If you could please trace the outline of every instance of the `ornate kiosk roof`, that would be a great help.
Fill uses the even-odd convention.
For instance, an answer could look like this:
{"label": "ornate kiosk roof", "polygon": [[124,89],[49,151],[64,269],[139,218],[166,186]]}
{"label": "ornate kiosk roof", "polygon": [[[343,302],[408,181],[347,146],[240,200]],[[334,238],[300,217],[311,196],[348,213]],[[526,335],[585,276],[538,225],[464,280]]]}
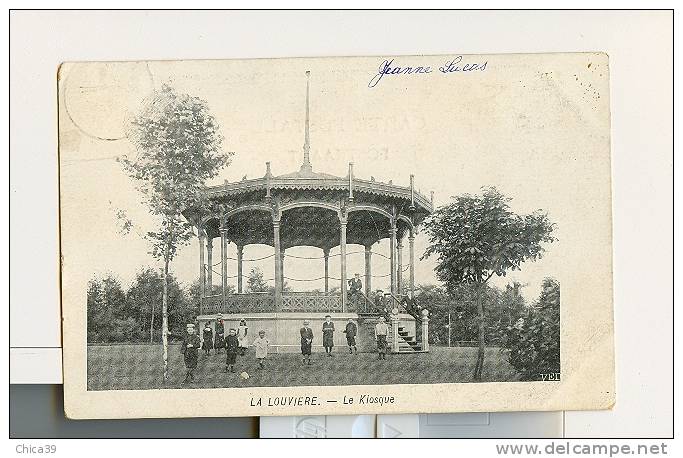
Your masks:
{"label": "ornate kiosk roof", "polygon": [[226,181],[221,185],[207,187],[205,191],[210,204],[211,211],[187,210],[185,216],[204,231],[209,238],[219,237],[221,226],[226,232],[227,238],[238,245],[260,244],[273,245],[273,222],[280,222],[281,246],[286,249],[295,246],[313,246],[327,250],[339,244],[339,228],[342,221],[347,222],[347,243],[368,246],[388,236],[392,227],[396,227],[398,237],[413,231],[433,210],[433,201],[415,190],[413,175],[408,186],[356,178],[353,173],[353,163],[349,164],[348,173],[343,177],[314,171],[310,159],[309,118],[309,82],[307,77],[305,134],[303,163],[298,171],[281,175],[272,175],[270,162],[266,162],[265,176],[231,183]]}

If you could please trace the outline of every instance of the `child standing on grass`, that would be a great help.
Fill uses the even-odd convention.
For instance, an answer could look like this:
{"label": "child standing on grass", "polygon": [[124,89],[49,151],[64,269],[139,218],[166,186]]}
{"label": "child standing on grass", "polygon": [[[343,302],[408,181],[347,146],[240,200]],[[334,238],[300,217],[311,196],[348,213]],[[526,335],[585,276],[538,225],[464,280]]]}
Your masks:
{"label": "child standing on grass", "polygon": [[207,322],[203,330],[203,339],[202,348],[204,351],[206,356],[210,355],[210,352],[213,347],[213,331],[211,327],[209,322]]}
{"label": "child standing on grass", "polygon": [[219,354],[221,349],[225,347],[225,337],[224,333],[225,331],[224,322],[220,313],[215,325],[215,329],[214,348],[216,350],[216,354]]}
{"label": "child standing on grass", "polygon": [[301,340],[301,350],[303,357],[303,364],[311,365],[312,342],[314,337],[312,330],[309,326],[310,323],[309,320],[304,320],[303,326],[300,330]]}
{"label": "child standing on grass", "polygon": [[384,317],[380,315],[378,322],[375,327],[375,337],[377,342],[378,354],[378,360],[386,360],[387,344],[387,337],[389,330]]}
{"label": "child standing on grass", "polygon": [[323,340],[323,345],[328,357],[332,357],[332,351],[334,344],[334,334],[335,328],[334,324],[331,320],[331,316],[326,314],[325,319],[322,326]]}
{"label": "child standing on grass", "polygon": [[237,329],[237,335],[239,343],[239,347],[240,355],[244,357],[248,343],[247,337],[248,333],[248,327],[245,319],[241,319],[239,325]]}
{"label": "child standing on grass", "polygon": [[352,318],[349,318],[344,331],[342,332],[346,334],[347,343],[349,348],[349,353],[352,354],[355,352],[357,355],[356,339],[357,331],[357,327]]}
{"label": "child standing on grass", "polygon": [[231,328],[229,331],[229,334],[225,340],[226,356],[226,363],[225,372],[234,372],[234,366],[236,362],[238,350],[239,350],[239,342],[236,333],[235,329]]}
{"label": "child standing on grass", "polygon": [[261,329],[258,333],[259,337],[255,339],[252,345],[256,348],[256,358],[259,364],[259,369],[264,369],[264,362],[267,356],[268,352],[269,341],[265,337],[265,331]]}
{"label": "child standing on grass", "polygon": [[187,329],[183,339],[181,351],[184,356],[184,360],[187,370],[184,383],[194,381],[194,372],[197,366],[198,355],[198,351],[201,343],[198,335],[195,334],[195,328],[194,324],[187,324]]}

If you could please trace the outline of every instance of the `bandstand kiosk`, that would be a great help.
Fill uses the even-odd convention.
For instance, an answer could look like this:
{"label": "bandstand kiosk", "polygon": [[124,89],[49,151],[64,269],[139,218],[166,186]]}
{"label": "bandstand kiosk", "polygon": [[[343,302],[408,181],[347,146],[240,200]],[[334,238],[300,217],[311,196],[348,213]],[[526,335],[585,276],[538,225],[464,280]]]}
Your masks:
{"label": "bandstand kiosk", "polygon": [[[183,214],[197,229],[199,244],[199,263],[201,298],[199,320],[199,332],[208,321],[213,327],[220,313],[227,329],[238,326],[240,318],[247,320],[252,340],[260,329],[265,330],[275,352],[299,351],[299,330],[304,319],[309,319],[315,334],[314,347],[322,345],[321,329],[324,316],[330,314],[337,325],[334,344],[343,347],[347,344],[342,330],[349,317],[357,322],[359,351],[374,351],[374,326],[381,315],[390,323],[389,343],[393,353],[428,351],[428,313],[414,302],[415,264],[414,241],[416,229],[433,210],[433,200],[416,191],[412,174],[408,186],[355,178],[351,162],[346,177],[341,177],[314,171],[310,158],[309,123],[309,73],[307,71],[305,133],[302,164],[296,172],[276,176],[272,174],[270,162],[266,163],[264,177],[205,188],[206,196],[212,210],[187,209]],[[324,291],[284,291],[285,279],[283,267],[287,249],[296,246],[319,247],[324,261]],[[251,243],[273,246],[274,288],[273,292],[245,292],[243,248]],[[385,238],[389,238],[390,288],[381,300],[372,296],[372,259],[373,245]],[[347,243],[365,246],[364,291],[348,297]],[[237,271],[231,276],[228,271],[228,249],[234,244]],[[341,279],[328,276],[330,260],[341,263]],[[215,264],[213,259],[214,243],[220,243],[220,261]],[[235,293],[229,292],[228,278],[236,278]],[[407,238],[408,266],[403,264],[403,248]],[[220,277],[220,287],[214,288],[213,273]],[[339,246],[339,255],[330,255],[330,249]],[[405,271],[408,275],[407,289],[402,280]],[[330,289],[330,280],[337,282],[338,288]],[[221,267],[214,272],[214,265]]]}

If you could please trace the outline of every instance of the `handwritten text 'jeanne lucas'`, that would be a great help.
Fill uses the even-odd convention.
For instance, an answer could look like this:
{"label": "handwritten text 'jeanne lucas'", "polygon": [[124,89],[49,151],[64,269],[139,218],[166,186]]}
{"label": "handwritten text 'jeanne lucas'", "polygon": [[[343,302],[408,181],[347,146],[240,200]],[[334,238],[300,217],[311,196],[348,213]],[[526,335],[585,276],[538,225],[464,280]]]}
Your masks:
{"label": "handwritten text 'jeanne lucas'", "polygon": [[480,71],[485,71],[487,66],[487,61],[481,62],[471,62],[462,56],[449,59],[442,65],[435,69],[430,66],[401,66],[394,63],[394,59],[389,60],[385,60],[381,63],[377,72],[368,83],[368,87],[373,88],[377,86],[384,77],[413,75],[411,76],[424,76],[433,73],[449,74],[458,73],[466,73]]}

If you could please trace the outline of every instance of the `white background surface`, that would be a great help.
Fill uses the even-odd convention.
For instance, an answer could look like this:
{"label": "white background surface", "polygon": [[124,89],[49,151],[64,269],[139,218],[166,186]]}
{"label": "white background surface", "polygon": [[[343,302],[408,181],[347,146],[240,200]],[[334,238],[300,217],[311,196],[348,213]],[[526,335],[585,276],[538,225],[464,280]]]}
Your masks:
{"label": "white background surface", "polygon": [[12,347],[60,347],[58,268],[56,70],[61,61],[88,60],[181,59],[315,56],[592,51],[608,52],[611,70],[615,317],[617,364],[617,403],[614,410],[603,412],[566,412],[564,433],[569,436],[671,436],[672,432],[672,302],[672,141],[672,16],[670,12],[272,12],[209,12],[14,12],[11,17],[10,128],[10,224],[11,246],[10,342]]}

